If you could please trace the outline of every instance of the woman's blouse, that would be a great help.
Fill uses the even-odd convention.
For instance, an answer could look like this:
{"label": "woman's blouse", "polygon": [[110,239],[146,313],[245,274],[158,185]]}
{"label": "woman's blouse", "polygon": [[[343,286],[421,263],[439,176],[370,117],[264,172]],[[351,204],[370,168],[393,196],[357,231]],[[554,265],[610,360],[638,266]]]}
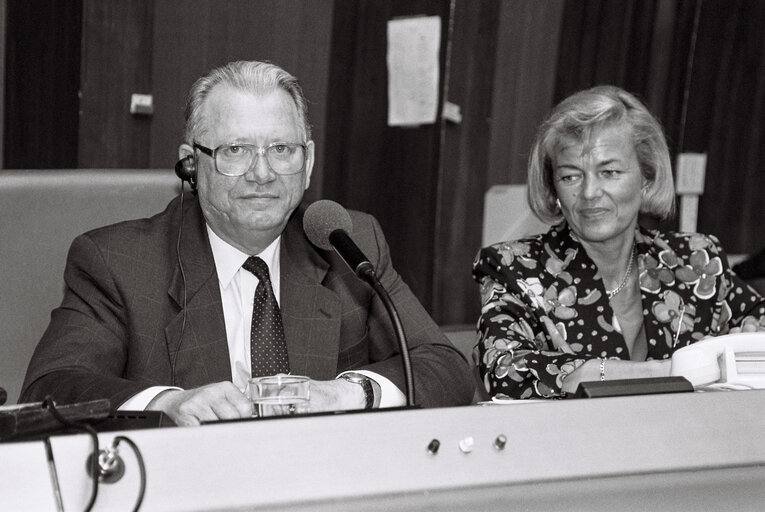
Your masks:
{"label": "woman's blouse", "polygon": [[[545,233],[526,239],[495,244],[480,251],[473,264],[473,278],[480,284],[482,302],[477,350],[479,370],[490,396],[519,398],[562,397],[562,380],[591,358],[630,358],[625,340],[617,326],[599,270],[564,221]],[[725,335],[731,328],[753,322],[765,327],[765,300],[731,271],[724,251],[714,236],[692,233],[662,232],[637,228],[635,237],[644,326],[648,347],[647,359],[667,359],[676,350],[709,336]],[[550,329],[556,329],[573,350],[574,354],[563,353],[553,347]]]}

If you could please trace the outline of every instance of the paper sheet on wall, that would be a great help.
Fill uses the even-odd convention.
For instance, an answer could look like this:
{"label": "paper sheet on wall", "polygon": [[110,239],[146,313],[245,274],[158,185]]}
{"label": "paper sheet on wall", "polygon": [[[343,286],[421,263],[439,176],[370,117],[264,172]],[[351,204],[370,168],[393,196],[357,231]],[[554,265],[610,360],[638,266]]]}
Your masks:
{"label": "paper sheet on wall", "polygon": [[390,20],[387,27],[388,43],[387,61],[388,71],[388,126],[407,126],[434,123],[436,119],[439,93],[439,55],[441,35],[441,19],[438,15]]}

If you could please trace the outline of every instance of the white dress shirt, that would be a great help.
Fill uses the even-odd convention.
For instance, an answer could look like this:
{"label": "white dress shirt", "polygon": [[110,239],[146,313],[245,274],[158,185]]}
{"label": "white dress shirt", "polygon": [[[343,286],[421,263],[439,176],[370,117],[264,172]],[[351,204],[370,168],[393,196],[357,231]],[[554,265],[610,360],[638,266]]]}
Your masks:
{"label": "white dress shirt", "polygon": [[[250,341],[254,293],[259,281],[256,276],[241,267],[249,256],[221,239],[207,226],[208,234],[219,281],[230,359],[232,383],[246,395],[248,382],[251,375]],[[355,370],[353,372],[364,374],[379,384],[381,389],[380,407],[391,407],[404,405],[406,401],[405,395],[388,379],[374,372]],[[279,237],[257,256],[264,260],[269,269],[273,291],[278,302],[280,302],[280,272],[279,249],[282,237]],[[134,395],[119,407],[120,410],[143,410],[153,398],[166,389],[182,389],[168,386],[154,386]]]}

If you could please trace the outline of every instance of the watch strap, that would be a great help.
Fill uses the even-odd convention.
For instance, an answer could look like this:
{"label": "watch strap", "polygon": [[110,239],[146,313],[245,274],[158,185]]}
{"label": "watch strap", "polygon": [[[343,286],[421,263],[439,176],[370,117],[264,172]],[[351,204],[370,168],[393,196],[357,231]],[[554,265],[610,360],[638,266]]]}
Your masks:
{"label": "watch strap", "polygon": [[364,375],[356,373],[347,373],[340,376],[343,379],[353,383],[361,385],[363,391],[365,396],[365,409],[373,409],[374,401],[375,400],[373,387],[370,379]]}

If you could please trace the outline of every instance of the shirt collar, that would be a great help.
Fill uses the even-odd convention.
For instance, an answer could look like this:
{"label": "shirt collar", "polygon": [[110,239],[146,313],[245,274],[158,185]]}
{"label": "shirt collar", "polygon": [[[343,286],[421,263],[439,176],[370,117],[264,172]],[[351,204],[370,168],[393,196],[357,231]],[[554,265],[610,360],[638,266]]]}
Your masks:
{"label": "shirt collar", "polygon": [[[207,224],[206,227],[218,277],[221,286],[227,287],[244,263],[251,255],[247,254],[232,246],[219,237]],[[268,267],[273,281],[273,276],[277,276],[279,271],[279,260],[278,258],[281,236],[279,236],[265,249],[257,255],[264,260]]]}

